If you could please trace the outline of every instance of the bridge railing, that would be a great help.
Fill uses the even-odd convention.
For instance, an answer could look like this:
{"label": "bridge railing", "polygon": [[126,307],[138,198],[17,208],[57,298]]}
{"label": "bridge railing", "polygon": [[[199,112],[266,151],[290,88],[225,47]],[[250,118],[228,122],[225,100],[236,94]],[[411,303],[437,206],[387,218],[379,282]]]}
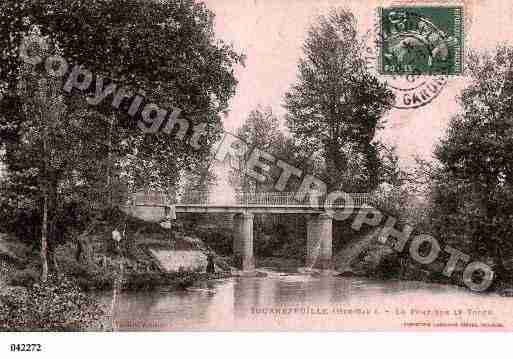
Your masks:
{"label": "bridge railing", "polygon": [[300,194],[296,197],[296,193],[282,192],[237,192],[235,196],[236,203],[240,204],[249,205],[277,206],[292,205],[304,205],[309,203],[309,201],[306,197],[302,200],[298,200]]}
{"label": "bridge railing", "polygon": [[[159,206],[166,206],[171,204],[182,205],[250,205],[270,207],[277,206],[304,206],[321,207],[325,206],[327,198],[326,194],[281,192],[236,192],[233,199],[231,195],[221,201],[217,196],[215,201],[207,192],[191,192],[183,194],[177,200],[173,200],[165,193],[153,192],[147,193],[138,193],[133,196],[132,203],[136,205]],[[367,193],[349,193],[348,195],[352,197],[353,206],[360,207],[367,205],[375,205],[376,199],[371,195]],[[342,197],[329,198],[334,199],[330,204],[332,207],[339,208],[348,206],[351,203],[346,203],[346,198]]]}
{"label": "bridge railing", "polygon": [[189,192],[182,194],[176,202],[178,204],[187,204],[198,205],[211,204],[212,200],[210,194],[207,192],[201,192],[197,191],[199,192]]}

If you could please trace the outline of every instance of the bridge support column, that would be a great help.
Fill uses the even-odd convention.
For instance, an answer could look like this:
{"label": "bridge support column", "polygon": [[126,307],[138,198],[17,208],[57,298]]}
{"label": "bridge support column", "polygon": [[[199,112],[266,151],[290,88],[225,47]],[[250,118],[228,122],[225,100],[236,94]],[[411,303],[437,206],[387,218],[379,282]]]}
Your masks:
{"label": "bridge support column", "polygon": [[250,213],[245,213],[243,214],[239,214],[234,217],[235,236],[233,246],[236,267],[244,271],[251,271],[255,269],[253,245],[253,223],[254,215]]}
{"label": "bridge support column", "polygon": [[332,217],[324,213],[319,215],[319,221],[321,244],[321,250],[319,268],[324,269],[333,269],[332,253],[333,231],[333,221]]}
{"label": "bridge support column", "polygon": [[307,245],[306,268],[314,268],[316,265],[318,257],[319,259],[320,248],[321,246],[319,234],[319,223],[317,215],[310,215],[307,219]]}
{"label": "bridge support column", "polygon": [[333,221],[331,217],[325,214],[321,214],[317,216],[310,216],[307,222],[307,252],[306,265],[308,268],[323,269],[332,269],[333,266],[332,261],[332,229]]}

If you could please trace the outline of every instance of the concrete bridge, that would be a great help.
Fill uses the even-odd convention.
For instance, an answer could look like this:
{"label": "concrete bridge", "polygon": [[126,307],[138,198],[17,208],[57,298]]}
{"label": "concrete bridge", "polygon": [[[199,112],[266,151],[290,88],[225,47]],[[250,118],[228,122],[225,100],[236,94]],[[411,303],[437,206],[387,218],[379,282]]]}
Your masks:
{"label": "concrete bridge", "polygon": [[[234,220],[235,237],[233,247],[237,267],[244,271],[251,271],[255,269],[253,234],[254,215],[263,213],[268,214],[307,214],[307,250],[306,267],[320,269],[332,269],[332,255],[333,217],[327,214],[324,206],[326,195],[317,195],[279,192],[245,193],[236,193],[234,198],[218,199],[214,201],[207,193],[198,192],[185,194],[172,201],[167,194],[157,192],[135,193],[128,204],[133,215],[140,217],[150,216],[164,218],[165,214],[172,208],[178,213],[235,213]],[[343,199],[336,200],[329,205],[332,210],[353,212],[355,209],[374,206],[376,201],[369,194],[363,193],[352,193],[353,207],[348,207]]]}

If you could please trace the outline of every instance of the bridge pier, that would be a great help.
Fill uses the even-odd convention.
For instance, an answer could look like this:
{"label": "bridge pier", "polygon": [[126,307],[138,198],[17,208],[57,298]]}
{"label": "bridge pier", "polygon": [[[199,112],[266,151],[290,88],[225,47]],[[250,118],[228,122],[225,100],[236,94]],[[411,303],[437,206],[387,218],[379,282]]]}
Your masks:
{"label": "bridge pier", "polygon": [[321,243],[320,242],[320,238],[319,223],[317,215],[308,215],[307,222],[307,246],[306,267],[311,268],[315,267],[317,260],[319,256]]}
{"label": "bridge pier", "polygon": [[333,221],[331,217],[324,213],[319,215],[310,215],[307,221],[307,248],[306,265],[308,268],[323,269],[332,269],[333,265],[332,260],[332,236]]}
{"label": "bridge pier", "polygon": [[250,213],[245,213],[241,214],[234,215],[234,223],[235,233],[233,247],[236,268],[237,267],[243,271],[251,271],[255,269],[254,253],[253,246],[253,223],[254,215]]}

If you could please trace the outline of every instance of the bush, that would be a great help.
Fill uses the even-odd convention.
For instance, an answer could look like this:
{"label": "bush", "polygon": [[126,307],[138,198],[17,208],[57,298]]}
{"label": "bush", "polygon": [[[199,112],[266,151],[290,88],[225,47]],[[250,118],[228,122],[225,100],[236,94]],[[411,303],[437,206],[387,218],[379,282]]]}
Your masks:
{"label": "bush", "polygon": [[376,279],[386,279],[399,278],[401,271],[401,263],[399,255],[386,245],[376,243],[373,244],[363,251],[351,263],[351,267],[358,273],[365,276]]}
{"label": "bush", "polygon": [[60,271],[65,275],[73,278],[79,287],[84,290],[102,290],[111,288],[114,281],[115,271],[113,267],[103,268],[93,262],[85,263],[77,262],[72,255],[65,256],[66,252],[60,247],[61,252],[59,254],[59,263]]}
{"label": "bush", "polygon": [[40,270],[34,267],[30,267],[23,270],[15,272],[12,274],[8,282],[9,285],[14,286],[30,287],[39,281],[40,277]]}
{"label": "bush", "polygon": [[99,323],[104,311],[94,299],[83,292],[67,277],[58,278],[51,276],[46,284],[35,284],[24,290],[25,295],[21,295],[12,289],[0,295],[0,330],[15,331],[77,331],[95,327],[100,327]]}
{"label": "bush", "polygon": [[273,253],[273,257],[280,257],[290,259],[295,259],[299,261],[303,262],[306,256],[307,246],[305,237],[288,237],[281,247]]}
{"label": "bush", "polygon": [[223,228],[219,228],[213,225],[209,226],[198,226],[192,229],[191,230],[191,236],[201,238],[205,244],[213,250],[218,254],[223,256],[227,256],[232,255],[233,251],[233,241],[234,235],[232,230]]}
{"label": "bush", "polygon": [[383,256],[378,264],[375,268],[373,272],[373,277],[381,279],[385,279],[398,278],[401,272],[401,266],[400,262],[399,257],[396,253],[390,253]]}
{"label": "bush", "polygon": [[165,284],[163,278],[162,274],[158,272],[152,272],[138,273],[132,272],[134,273],[128,273],[123,279],[125,289],[135,290],[144,289],[151,289],[159,286]]}
{"label": "bush", "polygon": [[75,279],[77,284],[84,290],[100,290],[107,289],[111,288],[114,282],[117,272],[113,270],[105,270],[101,268],[94,265],[88,265],[77,263],[73,267],[69,267],[66,273],[71,276]]}

